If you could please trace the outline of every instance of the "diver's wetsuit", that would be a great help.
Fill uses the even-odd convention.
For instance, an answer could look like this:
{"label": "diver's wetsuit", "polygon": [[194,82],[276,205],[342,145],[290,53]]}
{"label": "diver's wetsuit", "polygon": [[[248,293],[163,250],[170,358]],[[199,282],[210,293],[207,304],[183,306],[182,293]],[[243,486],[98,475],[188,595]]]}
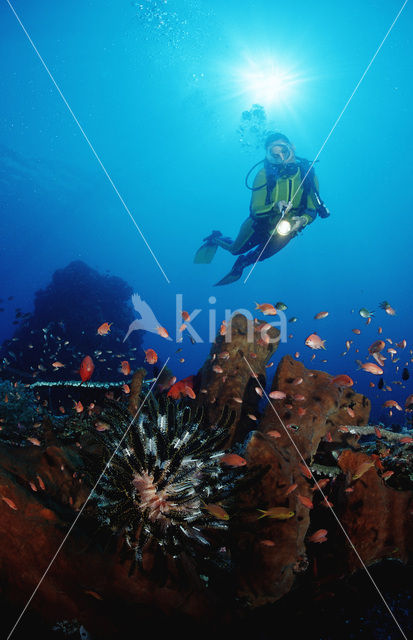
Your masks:
{"label": "diver's wetsuit", "polygon": [[[309,191],[305,202],[303,202],[303,189],[301,173],[299,163],[293,163],[277,168],[277,178],[272,189],[267,186],[268,175],[265,167],[258,172],[255,178],[250,206],[250,216],[243,223],[236,239],[232,241],[228,238],[214,237],[216,244],[234,255],[240,256],[234,265],[233,270],[234,280],[239,278],[238,272],[251,264],[267,259],[283,248],[298,232],[293,232],[284,237],[273,232],[280,218],[276,203],[283,201],[293,203],[288,216],[305,216],[305,227],[315,219],[317,212],[317,203],[313,189]],[[314,175],[314,185],[318,191],[318,181]],[[218,284],[225,284],[230,282],[222,281]]]}

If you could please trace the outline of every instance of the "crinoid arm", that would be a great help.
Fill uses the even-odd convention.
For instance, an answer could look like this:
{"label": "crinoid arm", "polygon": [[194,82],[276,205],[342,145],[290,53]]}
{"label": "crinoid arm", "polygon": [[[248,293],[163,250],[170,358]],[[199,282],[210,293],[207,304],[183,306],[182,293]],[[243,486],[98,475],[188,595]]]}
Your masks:
{"label": "crinoid arm", "polygon": [[195,561],[215,556],[223,545],[222,537],[228,529],[228,520],[213,514],[214,509],[207,509],[206,505],[218,505],[224,509],[234,505],[235,494],[257,478],[256,470],[225,468],[220,462],[233,413],[226,409],[214,428],[203,426],[203,412],[164,398],[157,400],[151,395],[139,415],[132,419],[125,407],[114,401],[109,401],[100,416],[110,427],[107,431],[93,434],[100,440],[99,450],[104,453],[89,467],[91,475],[98,475],[107,466],[92,500],[97,518],[102,526],[108,528],[111,533],[123,537],[122,557],[128,556],[131,561],[131,572],[142,568],[144,548],[148,545],[175,559],[184,554]]}

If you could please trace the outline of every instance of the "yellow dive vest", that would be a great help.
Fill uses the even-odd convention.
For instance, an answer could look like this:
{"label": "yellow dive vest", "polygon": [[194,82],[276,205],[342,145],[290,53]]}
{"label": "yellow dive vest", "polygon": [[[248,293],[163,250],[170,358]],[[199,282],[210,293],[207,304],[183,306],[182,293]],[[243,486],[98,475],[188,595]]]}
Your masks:
{"label": "yellow dive vest", "polygon": [[[250,206],[251,216],[258,220],[262,214],[263,217],[272,209],[274,203],[283,200],[288,203],[292,198],[292,204],[291,215],[297,215],[301,202],[304,187],[300,187],[301,179],[301,174],[299,165],[295,174],[289,177],[278,177],[275,185],[270,195],[270,203],[266,203],[267,197],[267,178],[265,168],[262,168],[257,174],[254,180],[253,188],[258,190],[253,191]],[[311,191],[310,190],[305,208],[309,209],[316,210],[316,204],[313,199]],[[318,180],[314,175],[314,185],[318,191]],[[307,223],[313,222],[312,216],[305,216],[308,218]],[[275,215],[279,211],[274,211]],[[258,189],[259,188],[262,184],[262,188]]]}

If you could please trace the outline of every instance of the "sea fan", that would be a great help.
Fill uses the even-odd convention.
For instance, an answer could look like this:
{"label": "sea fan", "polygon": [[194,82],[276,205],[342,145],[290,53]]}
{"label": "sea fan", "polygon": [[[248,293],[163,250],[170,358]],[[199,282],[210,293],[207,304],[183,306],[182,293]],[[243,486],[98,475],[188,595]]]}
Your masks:
{"label": "sea fan", "polygon": [[222,447],[228,436],[228,424],[232,419],[227,410],[214,428],[201,426],[202,413],[199,409],[193,414],[189,408],[163,399],[158,402],[153,397],[135,421],[119,403],[111,402],[104,410],[101,417],[111,428],[99,435],[104,445],[103,461],[100,457],[98,467],[101,473],[104,466],[113,457],[98,485],[94,500],[97,516],[101,525],[110,529],[112,533],[123,536],[127,553],[131,558],[131,573],[137,565],[141,568],[144,545],[155,540],[163,553],[176,559],[182,554],[203,560],[209,555],[217,554],[223,543],[216,530],[223,533],[228,527],[228,520],[212,515],[206,506],[219,504],[231,514],[235,494],[257,478],[257,469],[223,467],[219,462],[223,454]]}

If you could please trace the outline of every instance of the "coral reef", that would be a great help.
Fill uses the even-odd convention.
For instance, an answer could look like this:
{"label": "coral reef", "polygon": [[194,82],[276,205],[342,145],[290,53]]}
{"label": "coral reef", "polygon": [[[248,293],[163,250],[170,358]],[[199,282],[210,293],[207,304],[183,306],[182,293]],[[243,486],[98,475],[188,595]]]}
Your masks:
{"label": "coral reef", "polygon": [[[369,424],[370,400],[348,387],[337,385],[328,373],[308,369],[289,355],[280,360],[269,390],[265,392],[267,365],[277,343],[265,343],[256,331],[252,342],[248,340],[245,317],[237,316],[233,322],[233,336],[227,343],[220,334],[195,381],[196,396],[178,404],[161,393],[149,397],[143,369],[132,376],[130,397],[117,398],[107,390],[101,404],[85,403],[84,409],[57,416],[40,403],[42,438],[37,446],[7,440],[0,431],[0,542],[2,550],[2,576],[10,606],[22,607],[67,533],[71,532],[32,602],[31,609],[55,626],[59,620],[75,621],[100,638],[120,637],[132,623],[144,624],[162,614],[183,619],[230,622],[248,611],[278,601],[295,589],[313,590],[360,569],[360,562],[347,539],[351,540],[367,567],[385,558],[407,562],[413,552],[413,447],[410,434],[398,434]],[[313,534],[321,529],[327,532],[321,544],[315,544]],[[83,394],[94,394],[96,389],[84,387]]]}

